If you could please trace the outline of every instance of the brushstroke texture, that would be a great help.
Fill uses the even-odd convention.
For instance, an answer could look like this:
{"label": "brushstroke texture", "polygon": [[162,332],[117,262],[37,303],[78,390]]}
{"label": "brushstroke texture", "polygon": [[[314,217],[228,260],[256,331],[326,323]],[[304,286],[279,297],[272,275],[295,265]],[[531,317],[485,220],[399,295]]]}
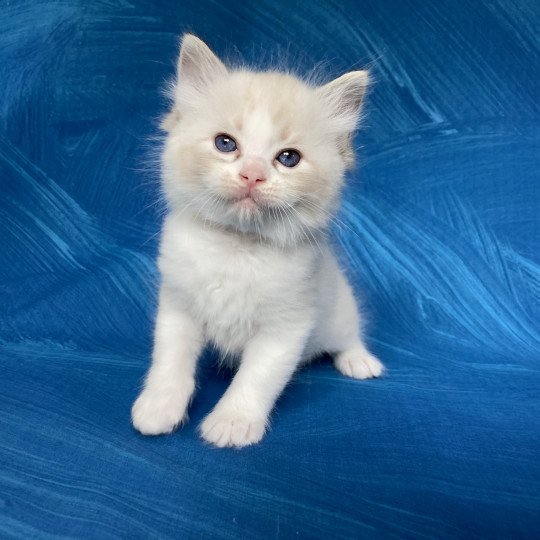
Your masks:
{"label": "brushstroke texture", "polygon": [[[0,0],[0,236],[2,240],[0,341],[2,374],[0,381],[0,536],[10,538],[331,538],[536,537],[540,529],[540,110],[540,4],[532,0],[450,2],[407,0],[224,3],[212,0],[103,2]],[[210,351],[202,365],[190,424],[173,436],[147,440],[130,430],[129,411],[149,359],[157,277],[155,259],[161,217],[156,173],[152,171],[157,120],[166,106],[160,90],[173,73],[178,34],[187,28],[203,36],[218,52],[259,64],[296,63],[306,73],[323,58],[326,76],[370,64],[375,82],[368,99],[368,114],[358,140],[360,169],[351,174],[335,231],[336,244],[369,314],[371,346],[390,369],[386,379],[361,383],[340,377],[324,359],[299,373],[280,401],[272,429],[262,445],[241,451],[216,451],[201,444],[195,428],[226,388],[230,375],[213,371]]]}

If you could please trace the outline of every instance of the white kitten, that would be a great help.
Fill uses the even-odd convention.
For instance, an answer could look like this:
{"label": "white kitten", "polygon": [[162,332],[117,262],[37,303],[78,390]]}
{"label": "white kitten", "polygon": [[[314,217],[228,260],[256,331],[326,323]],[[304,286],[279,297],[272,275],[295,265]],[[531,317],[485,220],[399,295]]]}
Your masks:
{"label": "white kitten", "polygon": [[206,343],[211,342],[229,358],[240,358],[238,371],[225,394],[199,427],[203,438],[217,446],[244,446],[260,441],[268,425],[269,415],[281,392],[301,362],[323,352],[335,354],[335,367],[344,374],[359,379],[380,376],[384,366],[368,352],[360,336],[360,321],[353,294],[326,241],[325,233],[337,207],[345,170],[352,164],[351,136],[356,126],[368,77],[365,71],[351,72],[321,87],[312,87],[287,74],[227,69],[202,41],[188,34],[182,40],[173,109],[162,124],[168,134],[163,155],[163,184],[169,210],[164,224],[159,261],[162,280],[152,362],[145,385],[132,410],[133,425],[143,434],[153,435],[171,432],[183,421],[195,388],[196,361]]}

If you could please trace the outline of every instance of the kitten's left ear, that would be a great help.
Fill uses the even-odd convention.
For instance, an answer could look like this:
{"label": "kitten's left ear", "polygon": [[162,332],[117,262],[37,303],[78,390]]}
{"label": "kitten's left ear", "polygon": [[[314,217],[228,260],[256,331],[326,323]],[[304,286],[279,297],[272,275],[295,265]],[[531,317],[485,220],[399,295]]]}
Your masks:
{"label": "kitten's left ear", "polygon": [[338,129],[343,132],[350,132],[354,130],[359,120],[364,96],[369,82],[369,75],[368,71],[353,71],[343,75],[317,89],[317,91],[326,104],[333,119],[337,121]]}

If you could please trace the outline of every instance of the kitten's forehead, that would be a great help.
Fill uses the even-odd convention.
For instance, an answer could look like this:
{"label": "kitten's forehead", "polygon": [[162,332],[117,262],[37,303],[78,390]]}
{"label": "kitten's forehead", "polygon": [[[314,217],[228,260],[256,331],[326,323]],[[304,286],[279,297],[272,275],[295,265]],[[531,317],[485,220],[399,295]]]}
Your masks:
{"label": "kitten's forehead", "polygon": [[231,74],[227,90],[229,97],[229,107],[227,111],[235,128],[248,136],[250,140],[264,142],[272,144],[291,139],[306,129],[306,123],[315,121],[313,116],[317,109],[316,99],[313,90],[294,78],[280,73],[260,73],[238,72]]}
{"label": "kitten's forehead", "polygon": [[282,130],[273,121],[271,113],[266,108],[259,105],[247,108],[242,111],[237,113],[234,118],[235,123],[238,127],[238,131],[243,137],[243,143],[245,150],[255,154],[264,154],[268,147],[278,143],[279,140],[283,138],[281,134]]}

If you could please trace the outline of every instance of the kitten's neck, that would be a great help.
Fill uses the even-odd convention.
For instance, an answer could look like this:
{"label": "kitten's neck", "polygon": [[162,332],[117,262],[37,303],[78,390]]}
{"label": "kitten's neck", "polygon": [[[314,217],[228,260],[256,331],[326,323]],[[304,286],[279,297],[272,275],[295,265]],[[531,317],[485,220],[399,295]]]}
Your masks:
{"label": "kitten's neck", "polygon": [[175,212],[173,209],[170,214],[173,219],[187,220],[198,227],[203,230],[236,238],[249,244],[263,245],[286,251],[295,251],[298,249],[309,247],[322,252],[327,243],[327,238],[328,234],[327,230],[310,228],[305,227],[296,233],[281,227],[268,227],[264,230],[255,231],[247,229],[244,230],[231,224],[220,223],[184,209],[185,210]]}

